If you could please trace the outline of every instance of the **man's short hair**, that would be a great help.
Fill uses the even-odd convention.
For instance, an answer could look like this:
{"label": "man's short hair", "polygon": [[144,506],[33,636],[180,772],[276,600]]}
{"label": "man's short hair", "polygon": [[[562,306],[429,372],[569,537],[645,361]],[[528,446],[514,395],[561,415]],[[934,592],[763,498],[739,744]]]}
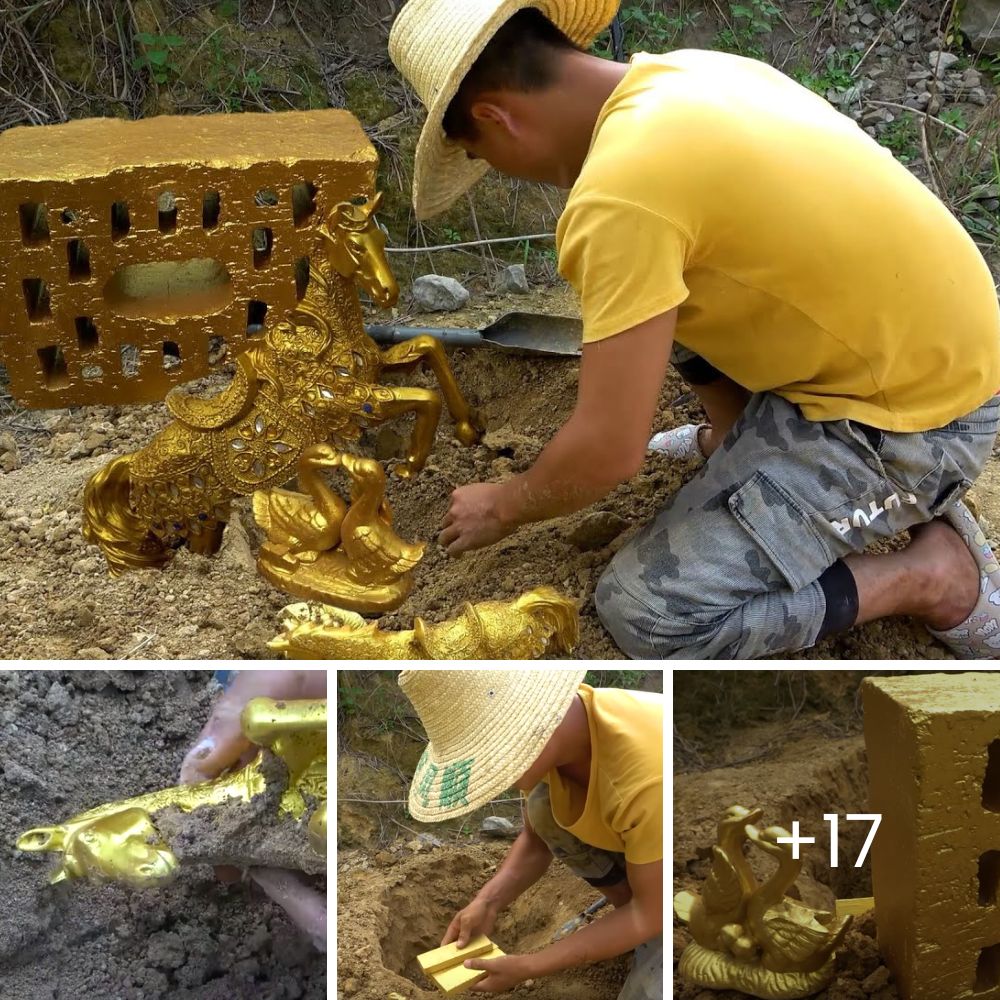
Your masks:
{"label": "man's short hair", "polygon": [[443,119],[444,132],[450,140],[475,139],[477,132],[471,113],[471,105],[483,92],[494,90],[508,90],[531,92],[545,89],[556,81],[559,54],[579,49],[569,38],[537,9],[528,7],[517,11],[494,35],[464,78]]}

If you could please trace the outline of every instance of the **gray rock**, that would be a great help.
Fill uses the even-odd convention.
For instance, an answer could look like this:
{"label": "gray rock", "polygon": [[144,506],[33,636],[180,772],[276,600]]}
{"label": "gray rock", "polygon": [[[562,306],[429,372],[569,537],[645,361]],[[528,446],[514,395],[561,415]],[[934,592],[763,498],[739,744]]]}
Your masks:
{"label": "gray rock", "polygon": [[1000,54],[1000,0],[966,0],[961,10],[960,25],[962,33],[974,51],[989,54]]}
{"label": "gray rock", "polygon": [[871,11],[867,11],[860,15],[860,21],[864,26],[869,27],[879,22],[878,16]]}
{"label": "gray rock", "polygon": [[414,302],[420,310],[430,312],[453,311],[463,308],[469,302],[470,294],[457,279],[446,276],[432,274],[419,277],[413,282],[412,291]]}
{"label": "gray rock", "polygon": [[520,834],[520,827],[515,824],[506,818],[495,816],[487,816],[482,822],[480,830],[480,835],[509,839],[514,839]]}
{"label": "gray rock", "polygon": [[945,73],[956,63],[959,61],[959,56],[953,53],[937,50],[929,52],[928,64],[931,70],[939,79],[943,78]]}
{"label": "gray rock", "polygon": [[498,284],[501,290],[513,294],[528,294],[530,290],[523,264],[514,264],[504,268],[499,277]]}
{"label": "gray rock", "polygon": [[982,77],[979,71],[970,67],[963,72],[961,79],[962,86],[965,88],[977,88],[981,86],[982,82]]}

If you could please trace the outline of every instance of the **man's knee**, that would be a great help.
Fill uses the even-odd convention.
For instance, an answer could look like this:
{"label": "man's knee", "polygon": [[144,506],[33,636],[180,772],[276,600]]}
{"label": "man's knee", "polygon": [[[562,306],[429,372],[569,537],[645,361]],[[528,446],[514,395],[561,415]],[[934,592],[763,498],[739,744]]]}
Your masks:
{"label": "man's knee", "polygon": [[713,638],[729,612],[719,609],[718,621],[709,621],[706,612],[696,613],[690,594],[671,594],[669,585],[665,583],[663,592],[657,594],[654,599],[663,606],[664,613],[654,612],[647,603],[634,597],[622,580],[616,558],[607,567],[598,582],[595,592],[595,605],[599,618],[621,651],[635,659],[654,659],[682,655],[698,658],[706,654]]}

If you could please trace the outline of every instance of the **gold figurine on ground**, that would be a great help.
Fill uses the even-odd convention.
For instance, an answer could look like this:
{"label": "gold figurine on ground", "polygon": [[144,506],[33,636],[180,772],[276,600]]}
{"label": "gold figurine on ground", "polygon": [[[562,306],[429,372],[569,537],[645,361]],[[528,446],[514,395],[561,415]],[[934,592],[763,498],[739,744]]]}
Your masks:
{"label": "gold figurine on ground", "polygon": [[294,604],[283,609],[283,632],[267,644],[289,658],[313,659],[402,660],[429,659],[536,659],[548,652],[569,654],[579,640],[579,614],[575,602],[547,586],[531,589],[514,600],[467,603],[459,617],[439,624],[428,624],[418,616],[411,631],[384,631],[350,611],[324,605]]}
{"label": "gold figurine on ground", "polygon": [[[390,509],[385,499],[386,478],[378,461],[339,452],[328,444],[318,444],[306,450],[298,462],[298,483],[307,493],[279,489],[255,492],[253,500],[254,517],[269,537],[259,552],[257,567],[263,576],[276,586],[294,595],[334,604],[342,608],[368,613],[391,611],[400,605],[412,590],[412,571],[424,554],[425,544],[404,542],[392,529]],[[350,505],[322,479],[321,469],[344,468],[351,480]]]}
{"label": "gold figurine on ground", "polygon": [[[700,894],[684,891],[674,895],[676,916],[688,925],[694,941],[686,947],[679,963],[679,972],[687,982],[715,989],[737,989],[763,1000],[791,1000],[810,996],[829,984],[835,972],[835,949],[840,945],[851,923],[850,915],[838,920],[833,913],[816,910],[784,896],[801,871],[802,861],[793,857],[793,844],[781,842],[792,835],[777,825],[761,830],[755,826],[763,812],[733,805],[719,823],[716,843],[712,849],[712,868]],[[759,885],[744,854],[744,844],[748,841],[778,860],[778,870],[765,882]]]}
{"label": "gold figurine on ground", "polygon": [[[61,864],[49,881],[53,883],[76,878],[117,881],[142,887],[167,881],[175,872],[180,861],[157,827],[157,815],[172,806],[186,814],[207,806],[246,803],[269,790],[269,776],[262,749],[246,767],[208,782],[159,790],[91,809],[60,824],[31,829],[17,839],[17,849],[27,852],[49,852],[61,855]],[[241,718],[242,731],[251,741],[265,747],[284,762],[287,773],[276,812],[304,825],[303,835],[314,852],[325,857],[327,777],[326,732],[327,705],[325,700],[279,701],[259,697],[247,703]]]}
{"label": "gold figurine on ground", "polygon": [[[393,304],[399,291],[384,254],[384,236],[375,221],[379,195],[367,204],[339,203],[319,230],[325,245],[325,259],[312,259],[306,293],[287,319],[266,330],[262,341],[238,356],[235,378],[222,393],[208,399],[175,390],[165,400],[174,420],[136,454],[117,458],[91,478],[84,495],[83,536],[103,549],[112,575],[129,569],[163,566],[180,543],[206,555],[217,550],[232,498],[282,486],[292,476],[303,453],[315,443],[357,441],[363,429],[411,412],[416,420],[404,461],[395,468],[398,475],[408,477],[421,469],[430,453],[441,409],[441,395],[454,420],[457,439],[470,446],[480,435],[469,406],[458,387],[440,342],[424,335],[381,351],[365,331],[356,285],[382,306]],[[442,390],[378,385],[384,369],[410,369],[422,361],[429,362]]]}

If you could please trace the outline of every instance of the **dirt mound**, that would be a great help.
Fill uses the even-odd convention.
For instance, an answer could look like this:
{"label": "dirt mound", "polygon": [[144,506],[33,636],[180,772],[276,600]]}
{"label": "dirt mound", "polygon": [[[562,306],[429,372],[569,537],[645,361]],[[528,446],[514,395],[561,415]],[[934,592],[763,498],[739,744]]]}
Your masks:
{"label": "dirt mound", "polygon": [[222,885],[207,865],[182,866],[176,881],[161,889],[139,892],[121,885],[78,882],[47,885],[52,857],[19,853],[12,847],[18,835],[33,827],[64,819],[97,804],[174,784],[182,757],[199,730],[213,696],[211,674],[201,671],[101,672],[0,671],[0,900],[0,992],[5,1000],[57,1000],[105,997],[126,1000],[315,1000],[326,998],[326,961],[288,920],[283,911],[250,884]]}
{"label": "dirt mound", "polygon": [[[438,1000],[440,993],[419,969],[415,955],[436,947],[453,915],[464,906],[492,875],[506,851],[507,845],[469,845],[461,847],[441,847],[399,860],[385,854],[386,862],[366,860],[363,854],[350,852],[342,856],[338,880],[338,995],[353,1000],[383,1000],[393,990],[409,1000]],[[556,862],[541,880],[500,916],[492,937],[506,953],[525,953],[543,948],[562,925],[597,899],[599,894]],[[521,984],[516,993],[530,1000],[615,1000],[628,973],[629,959],[623,958]]]}

